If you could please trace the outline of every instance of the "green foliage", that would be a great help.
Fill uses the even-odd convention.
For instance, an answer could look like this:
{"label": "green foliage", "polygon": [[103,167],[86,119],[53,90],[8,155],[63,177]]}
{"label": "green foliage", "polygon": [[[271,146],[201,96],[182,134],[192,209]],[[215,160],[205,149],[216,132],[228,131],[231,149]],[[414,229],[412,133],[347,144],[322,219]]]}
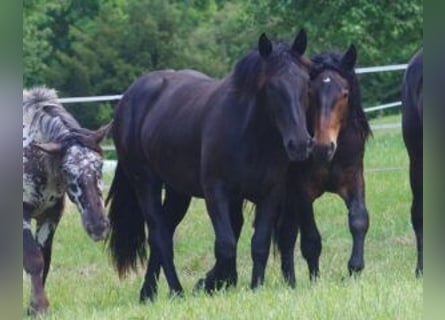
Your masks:
{"label": "green foliage", "polygon": [[[271,37],[291,41],[300,28],[304,27],[308,34],[308,55],[328,50],[344,50],[353,42],[358,50],[358,66],[366,66],[405,63],[422,43],[423,31],[423,0],[410,0],[397,2],[361,0],[350,1],[300,0],[186,0],[66,0],[62,1],[24,0],[23,44],[24,82],[26,87],[43,84],[57,88],[61,96],[84,96],[121,93],[141,74],[157,69],[170,68],[188,68],[197,69],[215,77],[221,77],[231,70],[234,64],[244,52],[256,45],[259,34],[266,31]],[[399,72],[360,75],[365,106],[399,100],[399,87],[403,73]],[[75,115],[83,125],[94,126],[102,117],[100,107],[87,112],[77,111]],[[87,108],[73,107],[74,111]]]}

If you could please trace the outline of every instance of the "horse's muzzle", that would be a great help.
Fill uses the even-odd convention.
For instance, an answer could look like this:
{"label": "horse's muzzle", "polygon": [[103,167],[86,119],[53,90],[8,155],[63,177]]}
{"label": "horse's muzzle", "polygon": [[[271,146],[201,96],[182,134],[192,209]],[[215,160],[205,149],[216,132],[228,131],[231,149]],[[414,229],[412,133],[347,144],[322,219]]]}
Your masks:
{"label": "horse's muzzle", "polygon": [[329,143],[321,144],[315,144],[312,151],[312,156],[315,161],[320,162],[329,162],[333,159],[336,149],[336,145],[333,141]]}
{"label": "horse's muzzle", "polygon": [[84,226],[86,231],[92,240],[97,241],[98,241],[102,240],[106,238],[110,229],[110,225],[109,220],[105,217],[103,217],[93,223],[94,222],[85,221]]}
{"label": "horse's muzzle", "polygon": [[297,144],[294,140],[289,140],[286,145],[285,148],[286,152],[288,156],[291,161],[303,161],[307,159],[311,153],[313,145],[313,141],[310,137],[306,142],[300,143]]}

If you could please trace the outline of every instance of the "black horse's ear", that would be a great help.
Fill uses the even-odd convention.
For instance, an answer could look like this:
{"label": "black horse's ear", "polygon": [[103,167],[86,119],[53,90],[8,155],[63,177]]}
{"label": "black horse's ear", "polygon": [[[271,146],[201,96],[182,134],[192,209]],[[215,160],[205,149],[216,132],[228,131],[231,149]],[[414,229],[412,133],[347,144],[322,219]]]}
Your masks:
{"label": "black horse's ear", "polygon": [[258,41],[258,47],[260,54],[263,58],[268,58],[272,51],[272,43],[267,37],[265,34],[266,33],[262,33]]}
{"label": "black horse's ear", "polygon": [[346,51],[342,57],[341,62],[342,67],[347,70],[351,70],[355,67],[357,56],[357,54],[355,46],[352,44],[351,44],[347,51]]}
{"label": "black horse's ear", "polygon": [[304,54],[305,51],[307,46],[307,35],[305,29],[301,28],[299,32],[297,36],[296,36],[292,45],[292,51],[295,53],[300,56]]}

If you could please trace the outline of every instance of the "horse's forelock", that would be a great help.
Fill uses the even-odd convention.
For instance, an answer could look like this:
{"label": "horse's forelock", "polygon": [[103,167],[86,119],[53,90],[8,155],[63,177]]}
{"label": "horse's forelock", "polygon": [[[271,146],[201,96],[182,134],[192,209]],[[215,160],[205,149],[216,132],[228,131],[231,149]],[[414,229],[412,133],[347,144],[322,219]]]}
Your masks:
{"label": "horse's forelock", "polygon": [[253,49],[249,52],[236,64],[235,69],[232,75],[235,86],[237,89],[246,93],[256,94],[263,84],[267,82],[268,79],[278,72],[289,67],[290,64],[296,64],[301,67],[305,67],[305,71],[307,69],[307,65],[303,59],[303,57],[296,57],[292,52],[289,43],[276,41],[272,43],[272,51],[269,57],[265,60],[260,54],[257,48]]}
{"label": "horse's forelock", "polygon": [[33,106],[38,108],[46,104],[51,104],[58,103],[58,97],[57,93],[55,89],[52,89],[42,86],[38,87],[35,87],[31,89],[23,89],[23,106],[26,107]]}
{"label": "horse's forelock", "polygon": [[23,98],[24,112],[29,112],[31,108],[34,108],[35,118],[33,125],[38,126],[38,130],[45,134],[48,141],[57,142],[62,144],[62,149],[66,149],[73,145],[80,145],[92,150],[102,155],[102,149],[94,137],[94,132],[86,128],[82,128],[78,122],[63,106],[58,100],[57,94],[56,90],[43,87],[36,87],[29,90],[23,90]]}

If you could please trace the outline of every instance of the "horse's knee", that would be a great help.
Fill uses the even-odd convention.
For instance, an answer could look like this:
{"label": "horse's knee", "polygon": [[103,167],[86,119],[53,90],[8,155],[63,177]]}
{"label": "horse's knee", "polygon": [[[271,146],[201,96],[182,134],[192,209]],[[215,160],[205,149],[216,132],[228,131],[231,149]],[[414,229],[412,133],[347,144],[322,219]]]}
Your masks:
{"label": "horse's knee", "polygon": [[221,240],[217,240],[215,246],[215,250],[217,257],[221,258],[225,260],[232,260],[236,258],[236,243],[235,239],[223,239]]}
{"label": "horse's knee", "polygon": [[349,225],[351,232],[355,233],[364,234],[368,231],[369,225],[369,219],[368,214],[366,209],[362,209],[362,212],[359,214],[349,214]]}
{"label": "horse's knee", "polygon": [[43,270],[44,266],[44,260],[43,256],[40,252],[34,251],[30,252],[24,252],[23,261],[23,265],[26,272],[33,275],[36,274],[41,274]]}
{"label": "horse's knee", "polygon": [[27,273],[33,275],[42,273],[44,266],[44,259],[43,255],[41,251],[33,239],[31,235],[24,234],[23,241],[23,267]]}
{"label": "horse's knee", "polygon": [[315,257],[319,257],[322,249],[321,238],[320,234],[318,232],[310,235],[304,235],[304,237],[302,233],[301,239],[301,243],[300,245],[303,257],[306,259],[308,259],[315,256]]}

